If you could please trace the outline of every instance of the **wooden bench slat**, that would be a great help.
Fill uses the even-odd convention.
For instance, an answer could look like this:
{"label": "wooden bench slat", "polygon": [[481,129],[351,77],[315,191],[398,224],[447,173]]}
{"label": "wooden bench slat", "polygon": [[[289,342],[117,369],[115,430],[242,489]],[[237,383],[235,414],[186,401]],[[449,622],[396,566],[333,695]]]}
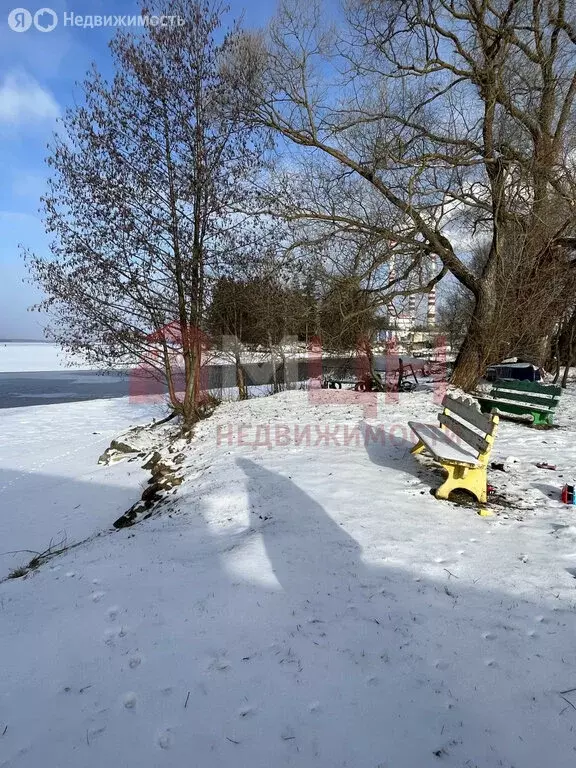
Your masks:
{"label": "wooden bench slat", "polygon": [[469,446],[473,447],[478,453],[482,453],[486,451],[489,445],[486,439],[472,430],[464,424],[458,421],[448,414],[439,414],[438,418],[440,423],[445,426],[453,433],[463,440]]}
{"label": "wooden bench slat", "polygon": [[562,390],[560,386],[543,384],[537,382],[497,379],[492,386],[494,388],[504,387],[513,390],[554,395],[557,396],[561,395]]}
{"label": "wooden bench slat", "polygon": [[556,406],[542,405],[539,403],[528,403],[518,400],[511,400],[506,397],[482,397],[477,399],[479,399],[481,403],[485,403],[492,404],[496,409],[499,404],[503,406],[514,406],[517,408],[524,408],[525,411],[539,411],[542,413],[553,413]]}
{"label": "wooden bench slat", "polygon": [[409,422],[409,425],[412,430],[426,447],[433,457],[439,460],[463,464],[472,467],[479,466],[480,462],[471,449],[466,450],[466,447],[460,446],[451,439],[448,434],[435,425],[415,422]]}
{"label": "wooden bench slat", "polygon": [[442,406],[456,414],[461,418],[472,424],[485,434],[491,434],[494,428],[493,423],[489,416],[481,412],[479,408],[466,402],[460,398],[456,398],[447,394],[442,402]]}
{"label": "wooden bench slat", "polygon": [[536,393],[509,389],[502,387],[491,389],[490,395],[494,397],[502,397],[520,401],[539,403],[548,404],[553,403],[557,404],[559,401],[559,396],[542,393]]}
{"label": "wooden bench slat", "polygon": [[521,417],[526,417],[521,420],[532,422],[536,416],[543,418],[546,418],[553,413],[533,409],[528,411],[525,406],[509,404],[510,403],[500,403],[492,406],[491,411],[493,413],[506,416]]}
{"label": "wooden bench slat", "polygon": [[487,396],[479,396],[479,402],[508,403],[513,404],[518,406],[523,405],[530,410],[553,411],[558,403],[551,400],[530,400],[522,395],[505,392],[500,393],[492,393]]}

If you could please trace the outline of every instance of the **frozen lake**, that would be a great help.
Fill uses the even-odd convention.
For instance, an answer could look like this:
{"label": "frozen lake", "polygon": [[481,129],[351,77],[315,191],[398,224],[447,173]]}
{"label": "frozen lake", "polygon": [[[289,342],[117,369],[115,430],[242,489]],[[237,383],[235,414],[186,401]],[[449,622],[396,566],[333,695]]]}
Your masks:
{"label": "frozen lake", "polygon": [[[139,384],[134,371],[126,370],[103,372],[87,369],[84,363],[74,362],[71,367],[57,345],[37,343],[1,343],[0,348],[0,409],[114,398],[142,394],[149,395],[154,399],[163,394],[166,388],[160,383]],[[235,388],[235,371],[234,366],[221,362],[204,366],[204,386],[218,394]],[[244,367],[247,382],[250,387],[262,389],[273,382],[273,370],[270,362],[248,362]],[[293,362],[289,376],[291,381],[304,382],[319,375],[318,362],[311,358],[301,357]],[[323,372],[353,370],[350,359],[325,357],[322,362]],[[379,370],[385,370],[388,364],[394,371],[397,365],[398,356],[376,357]],[[423,362],[405,355],[404,362],[419,368]],[[277,381],[282,382],[282,371],[280,366],[276,371]]]}
{"label": "frozen lake", "polygon": [[120,397],[128,395],[129,381],[127,374],[100,374],[90,371],[61,371],[21,372],[0,373],[0,408],[8,408]]}
{"label": "frozen lake", "polygon": [[77,361],[70,362],[56,344],[38,343],[5,342],[0,344],[0,408],[6,408],[90,400],[104,398],[122,397],[128,394],[128,378],[126,373],[119,371],[112,375],[99,373],[88,368],[84,363]]}

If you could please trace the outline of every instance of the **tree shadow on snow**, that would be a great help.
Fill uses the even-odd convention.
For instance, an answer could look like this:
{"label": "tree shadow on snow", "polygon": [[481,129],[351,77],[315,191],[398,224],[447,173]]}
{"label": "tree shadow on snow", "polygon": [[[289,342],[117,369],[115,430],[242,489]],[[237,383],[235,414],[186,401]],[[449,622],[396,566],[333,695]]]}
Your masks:
{"label": "tree shadow on snow", "polygon": [[262,510],[262,497],[274,499],[265,510],[270,519],[264,521],[259,528],[274,574],[285,591],[291,594],[297,591],[304,595],[316,592],[329,592],[347,585],[350,580],[356,580],[363,568],[360,545],[315,501],[291,480],[265,468],[248,459],[240,458],[236,461],[247,476],[251,512]]}
{"label": "tree shadow on snow", "polygon": [[[529,707],[516,717],[504,721],[497,713],[517,711],[519,701],[539,701],[539,717],[554,723],[570,709],[554,692],[563,686],[557,664],[552,672],[552,659],[571,654],[566,633],[576,629],[576,617],[560,610],[556,618],[552,610],[518,596],[464,585],[451,570],[458,571],[458,563],[418,565],[411,574],[408,552],[403,551],[404,568],[366,562],[361,544],[317,502],[290,479],[242,457],[236,461],[246,475],[250,508],[265,514],[259,530],[270,564],[287,602],[286,613],[297,616],[295,629],[290,636],[289,658],[317,653],[313,645],[325,650],[316,657],[322,673],[302,672],[301,685],[311,675],[323,704],[330,689],[337,698],[349,699],[374,724],[371,711],[381,723],[381,733],[372,732],[372,742],[380,740],[383,765],[433,765],[436,758],[444,758],[452,765],[521,765],[537,768],[550,748],[531,736]],[[570,724],[561,720],[557,734],[564,745],[555,756],[572,753]],[[387,541],[371,545],[372,560],[375,550],[387,555]],[[454,549],[473,547],[472,540],[450,542]],[[373,765],[368,760],[353,758],[347,765]],[[390,542],[391,560],[395,562],[396,544]],[[437,573],[436,581],[425,576],[432,572]],[[420,542],[418,556],[426,558]],[[377,751],[367,750],[376,759]]]}
{"label": "tree shadow on snow", "polygon": [[[288,477],[246,458],[236,460],[245,477],[251,520],[241,533],[228,534],[221,520],[238,522],[236,497],[226,500],[227,484],[215,475],[213,492],[199,497],[192,486],[181,495],[174,518],[153,518],[135,529],[97,540],[87,555],[63,556],[62,564],[73,562],[83,581],[67,579],[53,593],[55,576],[2,585],[3,595],[22,597],[27,613],[47,602],[55,619],[32,625],[42,631],[42,648],[55,649],[36,661],[39,675],[53,674],[54,659],[62,669],[81,669],[78,686],[98,681],[83,694],[83,708],[71,705],[64,719],[59,690],[42,690],[30,675],[30,654],[12,654],[8,693],[14,696],[24,689],[25,710],[59,737],[50,741],[49,765],[79,765],[77,750],[84,749],[80,763],[87,768],[117,764],[119,744],[129,743],[131,764],[148,768],[159,763],[152,732],[169,722],[170,764],[205,767],[296,768],[400,768],[465,767],[567,768],[574,764],[574,710],[557,693],[572,687],[570,672],[576,665],[576,616],[567,600],[524,598],[522,586],[508,592],[471,583],[467,566],[488,543],[476,538],[482,523],[470,522],[471,537],[423,516],[371,530],[371,516],[348,518],[327,493],[322,504]],[[13,712],[5,744],[15,768],[28,768],[47,756],[44,740],[36,737],[22,758],[23,704]],[[137,717],[106,716],[107,730],[84,746],[85,711],[113,712],[116,699],[126,689],[138,692]],[[113,626],[100,604],[88,599],[92,576],[106,579],[106,589],[125,613],[126,632],[109,647],[103,639]],[[51,608],[59,601],[74,606],[74,632],[61,639],[62,615]],[[10,596],[2,610],[5,629],[19,601]],[[439,543],[453,549],[447,560],[435,561]],[[375,463],[391,461],[381,444],[375,445]],[[574,580],[558,565],[558,589]],[[129,664],[136,651],[144,662],[137,672]],[[86,495],[94,487],[72,488]],[[412,559],[407,537],[415,541]],[[349,531],[362,531],[360,542]],[[427,538],[435,545],[428,556]],[[409,445],[396,446],[401,455]]]}

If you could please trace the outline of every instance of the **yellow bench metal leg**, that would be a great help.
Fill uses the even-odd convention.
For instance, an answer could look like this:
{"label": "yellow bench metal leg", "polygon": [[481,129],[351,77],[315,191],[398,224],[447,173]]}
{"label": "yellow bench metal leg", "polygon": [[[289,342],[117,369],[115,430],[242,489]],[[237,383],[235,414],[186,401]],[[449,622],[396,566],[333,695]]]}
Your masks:
{"label": "yellow bench metal leg", "polygon": [[425,448],[425,446],[423,442],[419,440],[414,447],[411,449],[410,453],[415,455],[421,453]]}
{"label": "yellow bench metal leg", "polygon": [[473,494],[479,502],[484,503],[487,501],[487,475],[485,466],[471,468],[455,465],[442,464],[443,469],[447,471],[448,475],[443,484],[436,490],[435,494],[436,498],[443,499],[448,499],[451,491],[459,488],[466,490]]}

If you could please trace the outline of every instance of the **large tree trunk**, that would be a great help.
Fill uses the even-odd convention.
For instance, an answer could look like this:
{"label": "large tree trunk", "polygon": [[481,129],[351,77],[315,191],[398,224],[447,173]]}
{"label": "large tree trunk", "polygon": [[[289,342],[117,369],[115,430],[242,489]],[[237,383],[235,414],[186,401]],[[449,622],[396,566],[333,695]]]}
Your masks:
{"label": "large tree trunk", "polygon": [[[181,413],[183,421],[186,426],[191,426],[200,418],[200,379],[201,347],[199,341],[193,338],[188,340],[188,348],[184,353],[185,367],[185,388],[183,398],[181,405]],[[191,336],[190,332],[186,331]]]}
{"label": "large tree trunk", "polygon": [[494,342],[491,338],[492,322],[495,310],[495,293],[494,278],[485,275],[480,289],[476,298],[476,303],[468,329],[457,356],[453,373],[451,379],[452,384],[466,391],[474,390],[478,380],[484,373],[486,366],[492,362],[497,362],[491,358],[496,357]]}

